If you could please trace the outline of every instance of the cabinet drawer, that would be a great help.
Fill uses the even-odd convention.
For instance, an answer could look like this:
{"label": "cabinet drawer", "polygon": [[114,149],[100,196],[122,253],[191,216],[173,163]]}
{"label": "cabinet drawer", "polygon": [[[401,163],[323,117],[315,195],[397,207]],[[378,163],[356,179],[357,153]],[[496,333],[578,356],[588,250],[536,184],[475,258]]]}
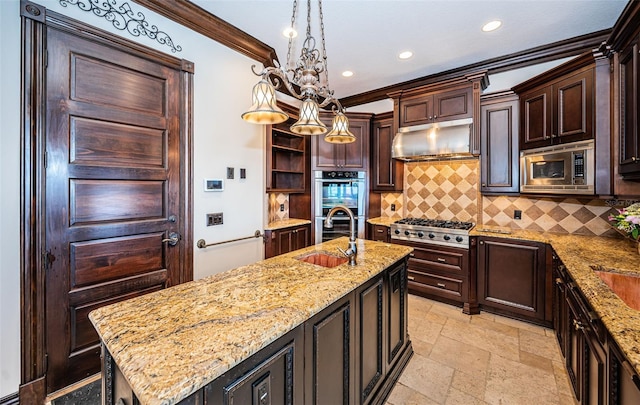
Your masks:
{"label": "cabinet drawer", "polygon": [[410,257],[409,264],[410,267],[417,266],[419,267],[430,266],[446,271],[456,271],[462,273],[463,256],[458,253],[427,249],[415,249]]}
{"label": "cabinet drawer", "polygon": [[429,273],[425,273],[415,272],[410,270],[408,273],[408,281],[409,289],[414,289],[426,293],[459,300],[463,298],[463,280]]}

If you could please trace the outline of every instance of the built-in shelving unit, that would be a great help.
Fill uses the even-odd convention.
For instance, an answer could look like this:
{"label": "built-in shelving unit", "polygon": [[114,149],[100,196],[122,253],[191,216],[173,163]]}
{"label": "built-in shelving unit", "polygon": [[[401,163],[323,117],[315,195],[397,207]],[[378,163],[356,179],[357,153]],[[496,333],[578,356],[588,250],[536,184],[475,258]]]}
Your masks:
{"label": "built-in shelving unit", "polygon": [[306,175],[305,162],[305,156],[306,152],[305,143],[305,138],[292,133],[277,126],[269,126],[267,130],[267,191],[272,192],[282,192],[293,193],[305,191],[305,179]]}

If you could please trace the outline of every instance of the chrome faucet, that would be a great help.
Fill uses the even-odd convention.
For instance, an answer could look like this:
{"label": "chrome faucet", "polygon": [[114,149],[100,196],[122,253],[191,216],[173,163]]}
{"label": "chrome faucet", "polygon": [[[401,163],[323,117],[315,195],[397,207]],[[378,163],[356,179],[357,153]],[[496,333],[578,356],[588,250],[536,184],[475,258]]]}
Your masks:
{"label": "chrome faucet", "polygon": [[324,222],[324,226],[327,228],[333,228],[333,223],[332,218],[334,214],[338,211],[344,211],[349,216],[350,220],[350,229],[349,246],[346,251],[338,247],[338,250],[344,254],[349,260],[349,265],[356,266],[356,256],[357,252],[356,241],[356,236],[357,232],[355,218],[353,214],[349,208],[343,205],[336,205],[329,211]]}

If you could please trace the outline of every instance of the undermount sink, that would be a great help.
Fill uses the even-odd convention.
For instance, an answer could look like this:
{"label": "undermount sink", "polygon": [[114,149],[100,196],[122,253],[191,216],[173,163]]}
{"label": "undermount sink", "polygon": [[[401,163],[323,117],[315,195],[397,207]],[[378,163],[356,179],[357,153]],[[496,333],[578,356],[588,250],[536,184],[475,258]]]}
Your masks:
{"label": "undermount sink", "polygon": [[640,311],[640,276],[619,273],[599,270],[599,267],[592,266],[595,272],[610,288],[616,295],[630,307],[636,310]]}
{"label": "undermount sink", "polygon": [[297,258],[297,259],[308,263],[325,267],[330,268],[338,266],[348,261],[348,257],[339,256],[321,252],[317,252],[302,256]]}

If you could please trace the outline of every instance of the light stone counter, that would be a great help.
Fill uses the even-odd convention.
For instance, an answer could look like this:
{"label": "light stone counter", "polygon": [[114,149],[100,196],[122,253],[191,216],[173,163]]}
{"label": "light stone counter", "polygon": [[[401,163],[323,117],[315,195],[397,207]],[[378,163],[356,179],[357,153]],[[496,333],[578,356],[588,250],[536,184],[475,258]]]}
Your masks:
{"label": "light stone counter", "polygon": [[357,265],[352,267],[345,263],[333,268],[327,268],[303,262],[295,258],[319,251],[337,253],[337,247],[347,248],[348,237],[334,240],[232,270],[104,307],[91,312],[89,317],[101,338],[141,403],[145,405],[173,404],[188,396],[305,321],[410,253],[413,249],[404,246],[358,239]]}
{"label": "light stone counter", "polygon": [[640,312],[629,307],[596,275],[592,266],[606,270],[640,276],[640,256],[632,244],[622,239],[514,230],[509,233],[500,233],[508,230],[489,228],[486,233],[481,226],[477,226],[470,234],[477,236],[488,236],[544,242],[551,245],[586,298],[620,348],[634,367],[637,373],[640,374]]}
{"label": "light stone counter", "polygon": [[373,225],[376,225],[389,226],[396,221],[403,218],[402,217],[398,216],[397,216],[393,217],[376,217],[368,219],[367,222]]}
{"label": "light stone counter", "polygon": [[310,224],[311,222],[310,220],[290,218],[289,219],[285,219],[273,221],[269,223],[265,228],[265,230],[272,230],[270,231],[301,225]]}

